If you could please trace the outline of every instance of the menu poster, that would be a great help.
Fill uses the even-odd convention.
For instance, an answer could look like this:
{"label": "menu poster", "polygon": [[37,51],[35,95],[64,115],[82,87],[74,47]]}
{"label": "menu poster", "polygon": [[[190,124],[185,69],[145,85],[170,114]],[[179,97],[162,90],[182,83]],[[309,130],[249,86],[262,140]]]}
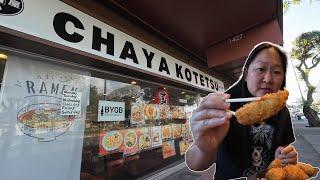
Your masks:
{"label": "menu poster", "polygon": [[[5,73],[1,88],[0,111],[0,124],[5,125],[0,127],[1,134],[0,143],[0,169],[1,179],[57,179],[61,180],[80,179],[81,160],[84,131],[86,108],[89,102],[90,80],[90,73],[86,71],[55,64],[47,60],[39,61],[36,57],[11,53],[6,62]],[[62,104],[67,102],[62,99],[66,91],[71,92],[75,92],[75,96],[68,99],[76,102],[76,104],[64,104],[67,109],[74,109],[68,113],[61,113]],[[18,173],[13,173],[13,170],[18,170]]]}
{"label": "menu poster", "polygon": [[179,143],[180,155],[184,155],[186,152],[190,145],[191,144],[187,141],[180,141]]}
{"label": "menu poster", "polygon": [[169,119],[171,118],[170,107],[169,105],[159,105],[159,119]]}
{"label": "menu poster", "polygon": [[123,129],[125,130],[121,130],[122,134],[124,138],[123,143],[121,148],[125,156],[126,155],[131,155],[135,154],[139,151],[138,140],[137,129]]}
{"label": "menu poster", "polygon": [[113,131],[107,132],[105,131],[101,132],[99,138],[99,155],[102,156],[114,153],[120,151],[120,146],[122,145],[123,141],[123,136],[121,132],[122,131],[115,130]]}
{"label": "menu poster", "polygon": [[193,140],[192,132],[188,121],[186,124],[186,139],[191,140]]}
{"label": "menu poster", "polygon": [[151,135],[152,143],[152,147],[158,147],[162,145],[162,139],[161,126],[153,126],[151,129]]}
{"label": "menu poster", "polygon": [[145,104],[144,109],[144,115],[146,120],[150,119],[153,120],[158,118],[158,114],[159,108],[157,104]]}
{"label": "menu poster", "polygon": [[162,127],[162,139],[168,139],[172,138],[172,126],[170,125],[165,125],[163,126]]}
{"label": "menu poster", "polygon": [[180,126],[182,126],[181,130],[181,134],[184,140],[185,139],[188,137],[187,132],[187,128],[188,128],[186,123],[185,123]]}
{"label": "menu poster", "polygon": [[171,140],[163,142],[162,147],[163,159],[165,159],[172,156],[176,155],[175,146],[174,140]]}
{"label": "menu poster", "polygon": [[186,117],[184,106],[170,106],[170,110],[171,112],[172,118],[177,119],[185,119]]}
{"label": "menu poster", "polygon": [[148,149],[151,148],[151,128],[149,127],[138,128],[139,132],[138,134],[139,140],[139,149],[142,150]]}
{"label": "menu poster", "polygon": [[181,137],[182,127],[182,125],[180,124],[172,124],[172,126],[173,138],[177,138]]}
{"label": "menu poster", "polygon": [[144,104],[142,103],[133,103],[131,107],[131,124],[135,125],[138,124],[145,124],[144,117]]}

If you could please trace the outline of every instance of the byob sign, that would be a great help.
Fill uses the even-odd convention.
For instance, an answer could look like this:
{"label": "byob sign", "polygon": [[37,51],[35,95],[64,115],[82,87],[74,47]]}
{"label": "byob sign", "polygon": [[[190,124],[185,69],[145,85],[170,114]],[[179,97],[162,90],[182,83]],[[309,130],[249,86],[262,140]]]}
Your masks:
{"label": "byob sign", "polygon": [[100,100],[99,103],[98,116],[98,120],[99,122],[106,121],[124,121],[125,119],[125,103],[123,102],[108,101]]}

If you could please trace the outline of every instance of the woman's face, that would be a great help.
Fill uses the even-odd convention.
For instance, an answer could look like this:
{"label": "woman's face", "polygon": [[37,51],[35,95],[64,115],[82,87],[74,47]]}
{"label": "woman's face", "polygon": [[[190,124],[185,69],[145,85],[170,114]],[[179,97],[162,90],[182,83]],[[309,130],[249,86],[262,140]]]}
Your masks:
{"label": "woman's face", "polygon": [[249,66],[249,67],[245,74],[245,80],[247,83],[247,87],[250,93],[254,96],[260,97],[267,93],[271,93],[276,92],[281,88],[281,85],[284,79],[284,68],[282,64],[281,58],[278,52],[273,48],[264,49],[257,54],[255,58]]}

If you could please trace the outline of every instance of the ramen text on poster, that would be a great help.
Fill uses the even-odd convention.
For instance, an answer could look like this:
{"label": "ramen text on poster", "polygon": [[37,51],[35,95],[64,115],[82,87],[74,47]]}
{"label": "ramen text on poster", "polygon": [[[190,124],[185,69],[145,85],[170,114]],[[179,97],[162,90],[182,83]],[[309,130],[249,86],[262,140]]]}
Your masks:
{"label": "ramen text on poster", "polygon": [[63,94],[64,91],[66,90],[77,91],[77,88],[73,87],[69,87],[71,86],[69,85],[57,83],[50,82],[52,83],[41,81],[43,82],[36,82],[29,80],[28,79],[25,83],[27,90],[28,94],[53,94],[57,95],[58,93]]}

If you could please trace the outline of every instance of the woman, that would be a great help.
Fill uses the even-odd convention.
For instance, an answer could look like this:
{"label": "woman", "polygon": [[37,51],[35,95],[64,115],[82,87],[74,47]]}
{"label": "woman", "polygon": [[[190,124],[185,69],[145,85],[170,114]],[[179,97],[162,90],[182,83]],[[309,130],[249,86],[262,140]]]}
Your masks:
{"label": "woman", "polygon": [[186,157],[187,166],[192,170],[201,171],[206,169],[216,162],[216,168],[215,179],[218,180],[253,176],[260,172],[264,172],[272,160],[276,157],[280,159],[283,165],[297,163],[297,153],[295,149],[291,144],[295,139],[288,109],[285,107],[279,113],[268,119],[263,123],[250,126],[244,126],[238,123],[235,118],[228,110],[235,111],[244,105],[244,103],[226,103],[225,100],[229,98],[239,98],[256,96],[259,97],[269,93],[277,92],[280,89],[284,89],[285,85],[285,77],[287,65],[287,56],[278,45],[266,41],[255,46],[249,55],[243,68],[242,74],[237,82],[224,93],[214,93],[210,94],[203,99],[198,108],[194,110],[190,120],[190,124],[194,139],[194,142],[187,152]]}

